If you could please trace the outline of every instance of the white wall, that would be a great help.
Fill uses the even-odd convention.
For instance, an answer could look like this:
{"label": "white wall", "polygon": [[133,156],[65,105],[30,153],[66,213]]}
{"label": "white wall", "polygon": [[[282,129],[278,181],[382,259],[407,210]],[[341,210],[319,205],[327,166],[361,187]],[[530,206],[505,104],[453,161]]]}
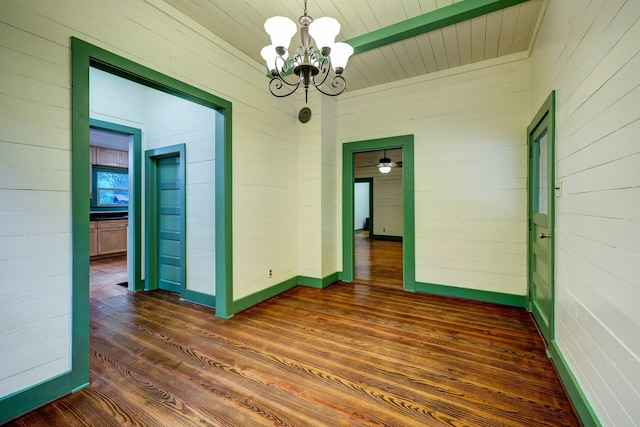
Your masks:
{"label": "white wall", "polygon": [[365,226],[365,219],[370,217],[370,183],[366,182],[356,182],[354,185],[354,230],[362,230]]}
{"label": "white wall", "polygon": [[526,189],[527,161],[525,129],[529,121],[529,61],[521,54],[341,95],[339,105],[339,141],[343,143],[414,133],[415,168],[416,281],[421,282],[521,295],[526,294]]}
{"label": "white wall", "polygon": [[376,166],[381,158],[385,155],[394,162],[402,161],[402,149],[397,148],[384,151],[380,150],[357,153],[354,156],[354,178],[373,178],[373,234],[377,235],[403,237],[403,194],[402,169],[395,167],[385,174],[380,173]]}
{"label": "white wall", "polygon": [[20,1],[0,0],[0,176],[2,180],[0,186],[0,266],[3,272],[0,283],[0,398],[68,371],[70,367],[71,299],[71,83],[70,37],[74,36],[233,102],[233,269],[235,298],[263,289],[269,285],[265,274],[267,265],[272,265],[280,281],[296,275],[296,221],[297,134],[291,132],[295,127],[296,100],[277,99],[269,94],[263,67],[159,0],[64,0],[57,2],[46,0]]}
{"label": "white wall", "polygon": [[532,113],[538,109],[551,90],[557,90],[556,177],[563,185],[563,195],[556,200],[556,341],[600,421],[607,426],[640,426],[640,286],[640,141],[640,1],[550,1],[532,53],[531,67]]}

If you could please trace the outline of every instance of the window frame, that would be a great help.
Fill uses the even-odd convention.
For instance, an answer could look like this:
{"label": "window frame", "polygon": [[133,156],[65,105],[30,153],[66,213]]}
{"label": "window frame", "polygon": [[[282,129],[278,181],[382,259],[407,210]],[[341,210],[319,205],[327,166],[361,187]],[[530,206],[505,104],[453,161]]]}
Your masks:
{"label": "window frame", "polygon": [[117,168],[113,167],[93,166],[91,171],[92,177],[92,197],[90,201],[90,205],[91,211],[98,212],[121,211],[127,211],[129,207],[129,201],[127,204],[102,206],[98,203],[99,199],[99,189],[105,189],[105,187],[98,187],[98,173],[102,172],[119,173],[117,174],[127,175],[129,185],[126,190],[129,195],[130,193],[130,178],[128,169]]}

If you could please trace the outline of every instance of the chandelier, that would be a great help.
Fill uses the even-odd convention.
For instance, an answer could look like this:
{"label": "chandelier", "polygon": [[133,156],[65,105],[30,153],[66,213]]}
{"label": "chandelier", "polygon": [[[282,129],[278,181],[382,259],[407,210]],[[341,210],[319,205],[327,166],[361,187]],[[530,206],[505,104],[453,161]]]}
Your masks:
{"label": "chandelier", "polygon": [[[305,103],[308,99],[308,89],[311,85],[324,95],[335,96],[340,95],[346,88],[346,81],[342,74],[349,58],[353,53],[353,47],[346,43],[335,42],[335,38],[340,30],[340,25],[336,19],[328,17],[322,17],[315,20],[307,14],[307,0],[304,0],[304,15],[299,18],[301,41],[292,60],[287,63],[289,45],[293,36],[297,30],[297,26],[291,19],[280,16],[271,17],[265,22],[264,27],[271,39],[271,45],[265,46],[261,51],[261,55],[265,61],[271,74],[271,79],[269,85],[270,92],[277,97],[285,97],[291,95],[302,85],[305,90]],[[311,45],[311,37],[315,42],[317,49]],[[292,72],[295,76],[290,78]]]}

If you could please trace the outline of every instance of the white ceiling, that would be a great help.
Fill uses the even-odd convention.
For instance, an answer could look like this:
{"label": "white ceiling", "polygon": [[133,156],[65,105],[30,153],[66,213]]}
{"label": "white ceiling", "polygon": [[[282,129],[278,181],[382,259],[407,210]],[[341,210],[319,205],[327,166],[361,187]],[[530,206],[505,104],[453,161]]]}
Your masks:
{"label": "white ceiling", "polygon": [[129,147],[130,136],[118,133],[94,128],[90,128],[90,145],[126,151],[128,151]]}
{"label": "white ceiling", "polygon": [[[530,0],[509,7],[357,54],[352,57],[344,73],[348,83],[348,90],[355,90],[425,74],[528,50],[536,31],[545,0]],[[295,21],[303,14],[304,0],[164,0],[261,64],[260,49],[269,43],[269,38],[263,29],[264,20],[275,15],[287,16]],[[336,18],[342,27],[336,41],[349,40],[419,16],[434,17],[440,12],[433,12],[463,2],[475,2],[469,5],[491,4],[493,0],[308,0],[308,14],[313,17],[330,16]]]}

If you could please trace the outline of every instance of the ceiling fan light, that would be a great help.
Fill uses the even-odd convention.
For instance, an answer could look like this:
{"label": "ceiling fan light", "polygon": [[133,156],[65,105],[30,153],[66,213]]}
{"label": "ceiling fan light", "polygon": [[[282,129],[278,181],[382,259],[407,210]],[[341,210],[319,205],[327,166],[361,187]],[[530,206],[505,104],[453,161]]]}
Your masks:
{"label": "ceiling fan light", "polygon": [[379,166],[378,164],[379,171],[384,174],[389,173],[391,170],[391,166],[388,164],[380,164]]}
{"label": "ceiling fan light", "polygon": [[334,45],[335,39],[340,30],[340,24],[336,19],[329,17],[322,17],[314,20],[309,26],[309,34],[314,40],[319,50],[328,47],[330,48]]}
{"label": "ceiling fan light", "polygon": [[265,20],[264,29],[271,38],[272,45],[275,47],[283,47],[288,50],[293,35],[297,32],[297,26],[292,20],[286,17],[279,16],[275,16]]}
{"label": "ceiling fan light", "polygon": [[333,45],[331,52],[331,62],[334,69],[337,73],[341,73],[346,67],[349,57],[353,54],[354,50],[352,46],[346,43],[338,42]]}

